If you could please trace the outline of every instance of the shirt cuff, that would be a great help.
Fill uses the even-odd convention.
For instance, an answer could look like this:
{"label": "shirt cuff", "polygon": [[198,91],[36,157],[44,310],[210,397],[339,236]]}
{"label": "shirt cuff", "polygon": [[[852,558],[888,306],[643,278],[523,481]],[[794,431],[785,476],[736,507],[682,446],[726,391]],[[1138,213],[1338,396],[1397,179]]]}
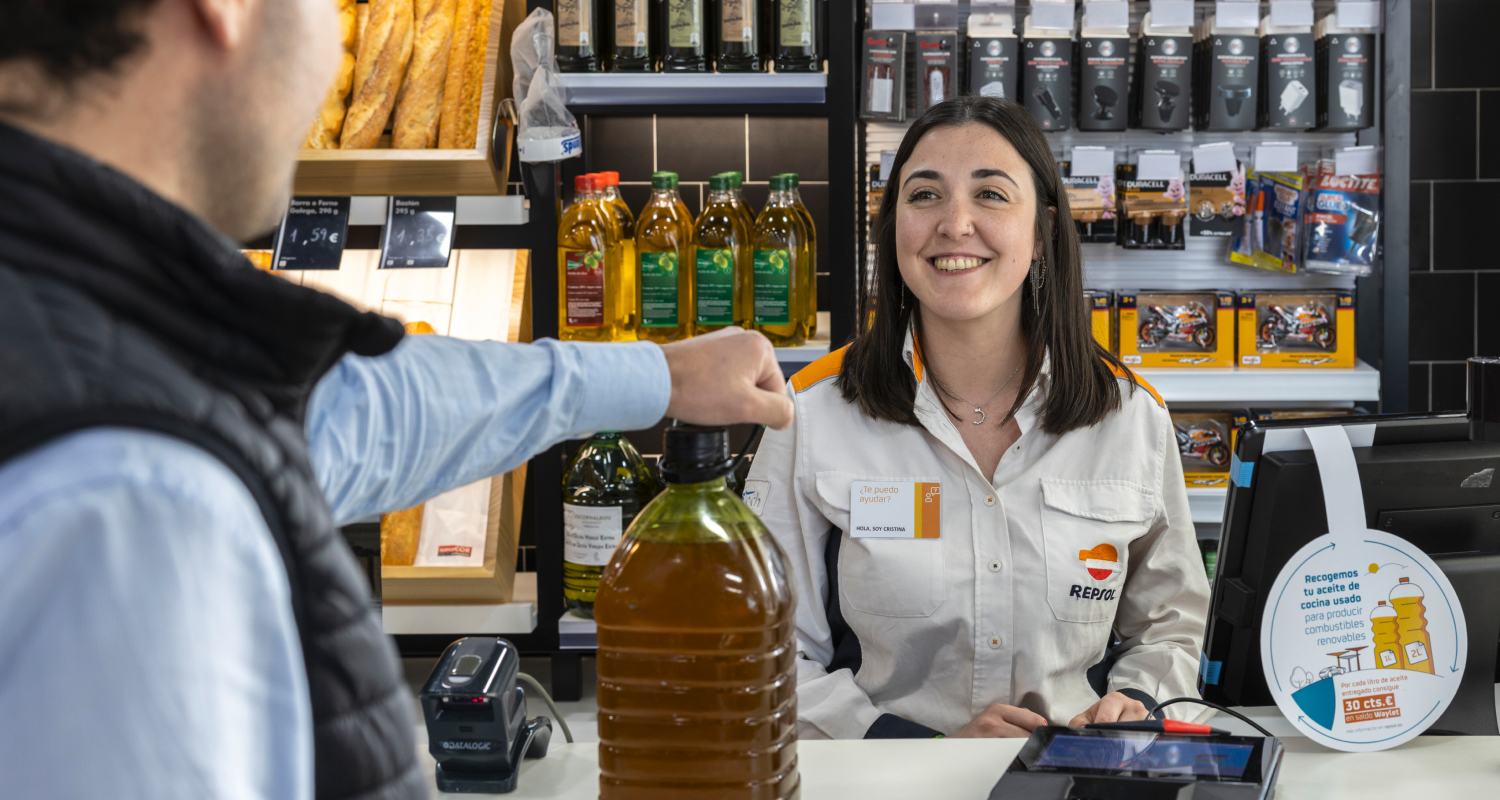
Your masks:
{"label": "shirt cuff", "polygon": [[877,718],[864,735],[864,739],[917,739],[934,738],[942,735],[939,731],[896,715],[887,713]]}
{"label": "shirt cuff", "polygon": [[671,391],[670,373],[661,347],[651,342],[617,343],[570,343],[559,344],[571,352],[581,378],[576,382],[580,390],[576,398],[574,430],[583,432],[639,430],[649,428],[659,422],[666,413]]}

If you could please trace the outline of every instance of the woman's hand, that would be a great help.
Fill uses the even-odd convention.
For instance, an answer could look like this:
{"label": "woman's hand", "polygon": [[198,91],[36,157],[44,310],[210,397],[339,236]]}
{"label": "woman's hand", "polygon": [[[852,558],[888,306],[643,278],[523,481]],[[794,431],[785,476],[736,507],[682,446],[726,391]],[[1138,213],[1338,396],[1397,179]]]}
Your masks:
{"label": "woman's hand", "polygon": [[1068,726],[1076,728],[1087,724],[1145,720],[1148,716],[1147,708],[1142,703],[1118,692],[1112,692],[1102,697],[1099,701],[1072,719]]}
{"label": "woman's hand", "polygon": [[1039,714],[1024,708],[997,703],[989,706],[977,717],[954,734],[954,738],[989,738],[1028,737],[1036,727],[1047,725],[1047,720]]}

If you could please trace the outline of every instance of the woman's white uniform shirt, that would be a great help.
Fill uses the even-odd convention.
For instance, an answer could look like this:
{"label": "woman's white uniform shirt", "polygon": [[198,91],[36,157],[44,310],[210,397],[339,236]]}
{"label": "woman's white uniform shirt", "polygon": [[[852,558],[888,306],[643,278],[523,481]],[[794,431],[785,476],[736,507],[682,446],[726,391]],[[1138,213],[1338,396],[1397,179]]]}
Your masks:
{"label": "woman's white uniform shirt", "polygon": [[[796,374],[790,382],[796,408],[794,426],[765,434],[746,484],[745,499],[758,512],[788,556],[797,599],[799,736],[847,738],[923,731],[910,723],[953,734],[993,703],[1019,704],[1063,725],[1099,699],[1085,673],[1105,657],[1113,629],[1121,639],[1107,689],[1155,697],[1197,696],[1196,681],[1210,591],[1195,539],[1171,420],[1155,391],[1120,379],[1121,407],[1097,425],[1056,436],[1041,430],[1038,414],[1044,389],[1033,389],[1017,417],[1022,436],[1003,456],[993,476],[982,475],[955,425],[935,394],[908,334],[904,353],[917,381],[915,412],[920,428],[869,418],[842,398],[837,378],[845,351],[835,351]],[[862,480],[941,482],[940,538],[914,539],[850,538],[851,483]]]}

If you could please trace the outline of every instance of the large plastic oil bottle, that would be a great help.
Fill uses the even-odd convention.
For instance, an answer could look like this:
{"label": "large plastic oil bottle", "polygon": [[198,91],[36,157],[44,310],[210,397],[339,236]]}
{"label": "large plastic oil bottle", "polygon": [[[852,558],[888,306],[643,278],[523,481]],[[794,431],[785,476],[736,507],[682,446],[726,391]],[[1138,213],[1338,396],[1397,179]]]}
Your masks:
{"label": "large plastic oil bottle", "polygon": [[1404,669],[1429,673],[1434,673],[1431,643],[1426,627],[1424,594],[1420,587],[1410,583],[1408,578],[1402,577],[1389,594],[1391,604],[1397,612],[1397,628]]}
{"label": "large plastic oil bottle", "polygon": [[605,570],[596,601],[600,796],[604,800],[699,798],[766,800],[798,797],[800,785],[796,754],[794,607],[785,556],[756,516],[729,489],[724,478],[732,469],[725,429],[668,428],[660,468],[667,487],[635,520]]}
{"label": "large plastic oil bottle", "polygon": [[1372,636],[1374,644],[1374,656],[1377,669],[1398,669],[1402,667],[1397,618],[1397,612],[1384,600],[1380,600],[1371,615]]}
{"label": "large plastic oil bottle", "polygon": [[600,183],[596,175],[579,175],[575,180],[575,200],[565,210],[559,223],[557,260],[558,274],[558,327],[560,339],[579,341],[613,341],[624,337],[626,319],[620,296],[620,278],[623,271],[621,233],[615,214],[600,202]]}
{"label": "large plastic oil bottle", "polygon": [[809,289],[806,295],[806,304],[802,314],[807,326],[807,339],[815,338],[817,330],[817,305],[816,276],[818,269],[817,259],[818,255],[816,227],[812,215],[802,199],[799,189],[800,179],[797,173],[783,173],[790,183],[788,191],[793,205],[805,226],[805,240],[807,255]]}
{"label": "large plastic oil bottle", "polygon": [[622,338],[626,340],[634,340],[637,321],[639,317],[638,296],[634,266],[636,262],[634,234],[636,227],[636,220],[628,204],[619,193],[620,176],[616,170],[597,173],[602,182],[601,202],[613,211],[621,232],[621,262],[626,268],[621,272],[620,293],[626,319],[626,331]]}
{"label": "large plastic oil bottle", "polygon": [[695,224],[693,240],[693,266],[695,311],[694,328],[697,333],[705,333],[734,325],[745,326],[748,322],[748,303],[751,290],[747,257],[750,233],[734,208],[729,175],[721,173],[710,178],[710,192],[706,204]]}
{"label": "large plastic oil bottle", "polygon": [[789,182],[784,175],[771,178],[769,198],[755,223],[753,261],[754,328],[764,334],[776,346],[800,346],[808,339],[805,317],[806,297],[812,286],[804,238],[804,226],[791,202],[788,192]]}
{"label": "large plastic oil bottle", "polygon": [[635,229],[636,268],[639,291],[639,312],[638,338],[663,343],[692,336],[694,311],[691,251],[693,221],[678,192],[678,175],[673,172],[657,172],[652,175],[653,196],[643,208]]}
{"label": "large plastic oil bottle", "polygon": [[565,605],[585,617],[592,617],[596,594],[603,571],[624,533],[642,509],[660,491],[656,477],[634,446],[618,432],[600,432],[585,442],[566,467],[563,476],[563,507],[564,531],[563,590]]}

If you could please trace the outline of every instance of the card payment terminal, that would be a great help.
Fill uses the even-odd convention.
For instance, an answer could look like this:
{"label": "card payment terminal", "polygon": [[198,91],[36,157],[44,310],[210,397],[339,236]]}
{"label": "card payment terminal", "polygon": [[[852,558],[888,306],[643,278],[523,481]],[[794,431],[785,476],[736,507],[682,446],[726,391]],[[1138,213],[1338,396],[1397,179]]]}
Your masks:
{"label": "card payment terminal", "polygon": [[1132,730],[1093,730],[1050,726],[1037,728],[992,791],[990,800],[1021,798],[1044,800],[1177,800],[1190,797],[1194,800],[1263,800],[1269,798],[1284,749],[1277,738],[1222,735],[1203,736]]}

